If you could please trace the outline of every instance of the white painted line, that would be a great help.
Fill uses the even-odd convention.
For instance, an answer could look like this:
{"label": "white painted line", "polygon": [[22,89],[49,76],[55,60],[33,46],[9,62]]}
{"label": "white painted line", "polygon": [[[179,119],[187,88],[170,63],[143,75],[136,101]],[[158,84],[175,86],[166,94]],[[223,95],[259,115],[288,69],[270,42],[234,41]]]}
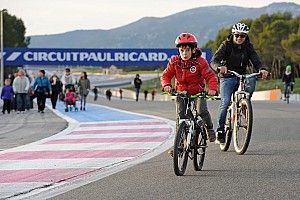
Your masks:
{"label": "white painted line", "polygon": [[101,143],[95,144],[97,143],[85,144],[67,144],[69,145],[63,144],[58,144],[36,145],[31,145],[23,149],[18,149],[18,151],[14,150],[10,151],[11,152],[33,151],[44,151],[59,150],[63,151],[70,150],[103,150],[130,149],[153,149],[160,146],[161,142],[149,142],[145,143],[139,142],[140,143],[134,142],[129,142],[125,143]]}
{"label": "white painted line", "polygon": [[109,157],[111,158],[91,158],[69,159],[46,159],[24,160],[8,160],[0,161],[0,170],[22,170],[29,169],[27,170],[42,169],[62,169],[87,168],[95,168],[97,169],[107,167],[112,165],[115,163],[117,163],[132,159],[133,159],[133,157],[129,157],[115,158]]}

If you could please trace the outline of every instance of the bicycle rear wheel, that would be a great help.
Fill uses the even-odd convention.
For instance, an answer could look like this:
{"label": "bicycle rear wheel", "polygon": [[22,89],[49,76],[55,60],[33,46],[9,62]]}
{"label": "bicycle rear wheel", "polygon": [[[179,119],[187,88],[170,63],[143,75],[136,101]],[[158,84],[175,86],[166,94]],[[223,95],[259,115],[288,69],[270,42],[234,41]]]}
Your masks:
{"label": "bicycle rear wheel", "polygon": [[187,147],[187,143],[188,125],[184,122],[183,122],[179,124],[179,125],[177,133],[175,137],[174,144],[174,150],[173,163],[174,171],[177,176],[182,176],[185,172],[187,166],[188,156],[188,152],[186,151]]}
{"label": "bicycle rear wheel", "polygon": [[234,125],[233,135],[234,147],[237,154],[241,155],[245,153],[249,145],[251,137],[253,120],[253,114],[252,107],[251,103],[249,99],[241,99],[239,102],[239,107],[237,115],[237,118]]}
{"label": "bicycle rear wheel", "polygon": [[288,105],[289,104],[290,94],[290,86],[288,86],[286,97],[286,101]]}
{"label": "bicycle rear wheel", "polygon": [[195,131],[195,135],[194,139],[195,143],[193,154],[194,152],[193,159],[194,168],[197,172],[198,171],[202,170],[203,164],[204,163],[206,147],[207,147],[206,139],[207,138],[203,137],[206,133],[204,128],[202,127],[201,126],[200,130]]}
{"label": "bicycle rear wheel", "polygon": [[220,149],[223,151],[227,151],[229,148],[231,142],[232,134],[233,120],[234,120],[231,115],[231,110],[229,109],[228,108],[227,113],[225,124],[225,142],[224,144],[220,144]]}

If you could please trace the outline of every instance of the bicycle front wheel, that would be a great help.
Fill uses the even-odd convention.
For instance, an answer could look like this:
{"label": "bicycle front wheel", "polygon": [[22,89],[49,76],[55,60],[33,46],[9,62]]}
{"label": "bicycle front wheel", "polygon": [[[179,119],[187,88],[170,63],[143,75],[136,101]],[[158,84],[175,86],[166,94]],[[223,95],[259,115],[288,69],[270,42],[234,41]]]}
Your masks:
{"label": "bicycle front wheel", "polygon": [[220,149],[223,151],[227,151],[229,148],[231,142],[232,136],[232,131],[233,123],[234,119],[232,114],[231,116],[231,111],[232,110],[228,109],[225,123],[225,142],[224,144],[220,144]]}
{"label": "bicycle front wheel", "polygon": [[249,145],[251,137],[253,121],[253,114],[252,107],[251,103],[249,99],[241,99],[238,104],[239,106],[237,114],[237,118],[234,125],[233,135],[234,147],[237,154],[241,155],[245,153]]}
{"label": "bicycle front wheel", "polygon": [[188,125],[184,122],[183,122],[179,124],[179,125],[177,133],[175,137],[174,144],[174,148],[173,163],[174,171],[177,176],[182,176],[185,172],[187,166],[188,156],[187,147],[187,143]]}
{"label": "bicycle front wheel", "polygon": [[286,96],[286,100],[287,104],[289,104],[290,94],[290,88],[288,87]]}
{"label": "bicycle front wheel", "polygon": [[195,137],[194,138],[195,144],[193,154],[194,152],[193,159],[194,168],[197,172],[198,171],[202,170],[203,164],[204,163],[206,147],[207,147],[206,139],[207,138],[203,137],[206,133],[204,128],[202,126],[201,129],[196,131],[195,133]]}

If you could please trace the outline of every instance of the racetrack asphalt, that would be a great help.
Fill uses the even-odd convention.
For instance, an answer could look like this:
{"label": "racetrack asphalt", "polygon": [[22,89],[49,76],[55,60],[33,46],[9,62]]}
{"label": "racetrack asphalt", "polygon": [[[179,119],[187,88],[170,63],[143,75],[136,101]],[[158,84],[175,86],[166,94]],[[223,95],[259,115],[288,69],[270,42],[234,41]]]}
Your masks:
{"label": "racetrack asphalt", "polygon": [[[52,198],[53,199],[126,199],[219,199],[299,199],[300,194],[299,190],[300,186],[300,126],[299,122],[300,114],[300,103],[295,103],[288,105],[283,102],[273,102],[259,101],[253,102],[254,114],[254,126],[252,138],[249,148],[245,155],[240,156],[235,154],[232,145],[228,152],[221,152],[218,145],[210,143],[207,152],[202,172],[194,172],[190,160],[185,177],[176,177],[173,171],[172,160],[169,155],[165,152],[154,158],[135,166],[97,181]],[[122,102],[115,100],[109,102],[104,99],[100,99],[99,104],[120,108],[134,112],[151,114],[174,120],[174,103],[170,102],[146,102],[142,100],[138,102],[130,101]],[[218,102],[209,102],[210,111],[215,121],[218,110]]]}
{"label": "racetrack asphalt", "polygon": [[[194,172],[190,164],[184,177],[178,177],[173,174],[172,160],[166,152],[152,159],[120,172],[52,198],[53,199],[174,199],[298,199],[300,195],[299,191],[300,185],[300,133],[300,104],[296,103],[288,105],[281,102],[258,102],[253,102],[254,112],[254,125],[253,136],[248,150],[245,155],[241,156],[236,155],[231,147],[228,152],[221,152],[217,145],[209,144],[203,170],[199,172]],[[136,112],[154,115],[173,120],[175,115],[174,103],[170,102],[122,101],[114,99],[110,102],[100,97],[96,103],[90,99],[90,102]],[[18,141],[15,137],[26,138],[22,133],[32,129],[29,117],[24,114],[24,119],[21,132],[14,128],[14,118],[6,118],[6,123],[2,123],[2,114],[0,131],[10,123],[11,131],[5,131],[0,134],[5,140],[0,140],[2,148],[7,148],[38,140],[49,135],[54,134],[66,126],[66,122],[53,114],[53,121],[56,130],[51,130],[47,133],[41,134],[37,129],[35,135],[25,140]],[[218,102],[209,102],[210,110],[215,122],[217,112]],[[39,119],[40,114],[34,113],[32,119]],[[47,119],[52,115],[46,111]],[[45,124],[45,120],[35,124]]]}

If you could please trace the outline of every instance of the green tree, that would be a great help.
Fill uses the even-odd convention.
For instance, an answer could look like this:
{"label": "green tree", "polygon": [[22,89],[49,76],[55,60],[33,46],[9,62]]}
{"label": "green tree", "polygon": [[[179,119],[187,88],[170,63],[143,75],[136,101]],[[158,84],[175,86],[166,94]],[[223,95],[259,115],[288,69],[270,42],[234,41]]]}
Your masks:
{"label": "green tree", "polygon": [[271,67],[272,75],[273,78],[277,78],[281,77],[281,64],[285,59],[285,52],[281,44],[282,40],[287,38],[289,34],[289,26],[284,20],[280,19],[278,20],[274,20],[270,25],[266,26],[265,30],[261,33],[261,39],[258,45],[260,48],[262,57],[264,58],[265,63],[267,63]]}
{"label": "green tree", "polygon": [[[279,13],[268,14],[264,14],[257,18],[253,20],[249,19],[242,19],[240,22],[246,23],[250,28],[249,37],[254,46],[255,47],[265,66],[269,67],[273,78],[277,78],[281,77],[283,69],[287,63],[291,62],[295,62],[295,69],[300,72],[299,65],[299,50],[300,52],[299,41],[300,16],[295,17],[293,18],[292,14],[287,12]],[[226,39],[227,34],[231,32],[231,27],[224,27],[219,30],[218,34],[215,40],[211,40],[204,46],[210,48],[212,48],[214,52],[218,48],[222,41]]]}
{"label": "green tree", "polygon": [[217,36],[215,40],[210,40],[203,46],[206,48],[212,48],[212,51],[215,52],[218,48],[221,43],[226,39],[231,32],[231,28],[221,28],[218,32]]}
{"label": "green tree", "polygon": [[[5,48],[8,47],[14,48],[19,47],[27,47],[30,43],[30,37],[25,37],[26,29],[22,19],[18,18],[14,15],[9,14],[8,12],[4,12],[3,15],[3,45]],[[17,66],[9,66],[5,65],[4,71],[4,75],[6,78],[8,74],[16,72]]]}
{"label": "green tree", "polygon": [[[282,40],[282,42],[281,43],[286,52],[286,54],[289,58],[290,56],[291,61],[295,63],[299,63],[298,64],[299,67],[300,59],[300,24],[297,33],[290,34],[288,38],[286,40]],[[299,75],[299,68],[296,67],[295,69],[297,74]]]}
{"label": "green tree", "polygon": [[4,47],[26,47],[28,46],[30,42],[30,38],[29,37],[27,38],[25,37],[26,29],[22,19],[17,18],[15,15],[11,15],[7,12],[4,12],[3,15],[3,38],[4,42],[3,43]]}

